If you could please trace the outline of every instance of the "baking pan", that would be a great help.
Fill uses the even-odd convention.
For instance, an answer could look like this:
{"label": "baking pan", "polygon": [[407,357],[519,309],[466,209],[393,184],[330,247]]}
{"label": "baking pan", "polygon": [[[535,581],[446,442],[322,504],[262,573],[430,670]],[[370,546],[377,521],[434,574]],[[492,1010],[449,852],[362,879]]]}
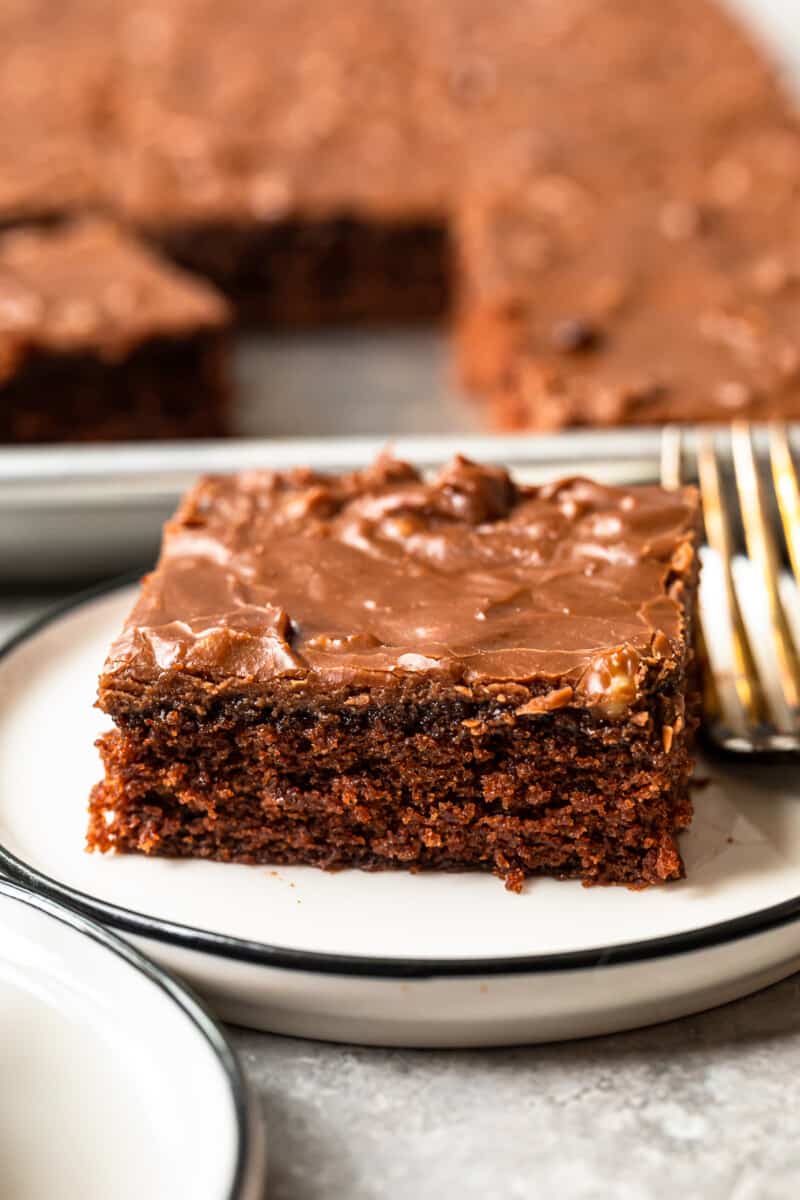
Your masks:
{"label": "baking pan", "polygon": [[[155,551],[160,526],[188,481],[199,472],[254,466],[276,467],[306,463],[322,469],[342,469],[366,463],[379,447],[395,439],[398,452],[430,466],[459,450],[481,458],[526,466],[536,477],[581,469],[609,478],[656,477],[659,439],[658,432],[571,433],[557,437],[496,438],[480,436],[481,404],[470,403],[453,384],[448,339],[438,330],[338,331],[244,338],[235,355],[237,395],[233,429],[243,439],[217,443],[80,447],[0,448],[0,583],[74,580],[107,574],[147,561]],[[800,79],[800,27],[797,20],[797,0],[726,0],[765,40],[792,88]]]}
{"label": "baking pan", "polygon": [[481,406],[459,394],[450,377],[446,337],[433,331],[359,332],[249,338],[236,349],[236,405],[233,416],[234,431],[245,436],[205,442],[123,443],[108,445],[17,447],[0,448],[0,584],[72,582],[116,573],[149,562],[156,552],[160,528],[184,489],[199,473],[309,465],[319,470],[340,471],[364,465],[387,445],[424,467],[433,467],[457,452],[526,468],[538,478],[585,469],[627,478],[655,477],[658,454],[658,433],[572,433],[555,437],[494,437],[475,433]]}
{"label": "baking pan", "polygon": [[[448,385],[443,338],[433,333],[362,333],[255,339],[237,351],[238,389],[235,428],[254,435],[261,428],[292,429],[300,435],[319,431],[329,436],[262,437],[250,436],[199,442],[133,443],[81,446],[8,447],[0,450],[0,585],[8,590],[14,585],[70,583],[103,577],[147,564],[156,554],[161,525],[174,509],[179,496],[198,474],[256,468],[283,468],[304,465],[323,471],[351,470],[368,463],[387,447],[423,468],[434,468],[456,453],[511,466],[519,477],[534,483],[561,475],[585,473],[607,482],[644,482],[658,479],[662,435],[657,429],[577,430],[547,435],[491,435],[473,432],[480,405],[461,396]],[[693,440],[690,430],[684,438],[688,473],[693,471]]]}
{"label": "baking pan", "polygon": [[506,463],[532,481],[583,471],[610,482],[654,479],[658,471],[659,433],[655,431],[618,433],[570,433],[556,437],[457,435],[348,436],[317,439],[242,439],[184,444],[162,443],[65,449],[45,447],[0,453],[0,579],[4,584],[99,577],[148,562],[155,555],[160,528],[186,486],[200,473],[306,465],[325,471],[350,470],[368,463],[386,446],[423,467],[433,467],[459,452],[480,460]]}

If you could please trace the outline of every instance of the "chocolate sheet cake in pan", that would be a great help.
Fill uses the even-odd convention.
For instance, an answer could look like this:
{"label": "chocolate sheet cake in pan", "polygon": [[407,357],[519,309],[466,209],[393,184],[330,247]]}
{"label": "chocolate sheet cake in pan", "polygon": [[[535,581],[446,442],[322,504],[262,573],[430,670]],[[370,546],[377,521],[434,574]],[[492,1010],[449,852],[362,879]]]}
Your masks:
{"label": "chocolate sheet cake in pan", "polygon": [[0,38],[6,54],[0,85],[0,224],[60,219],[88,210],[106,212],[227,292],[244,323],[298,327],[340,321],[431,321],[451,306],[464,378],[486,401],[482,411],[493,428],[536,428],[800,415],[800,349],[796,327],[800,129],[795,106],[757,42],[715,0],[528,0],[494,7],[481,0],[426,0],[270,1],[151,0],[132,6],[88,0],[16,0],[0,16]]}

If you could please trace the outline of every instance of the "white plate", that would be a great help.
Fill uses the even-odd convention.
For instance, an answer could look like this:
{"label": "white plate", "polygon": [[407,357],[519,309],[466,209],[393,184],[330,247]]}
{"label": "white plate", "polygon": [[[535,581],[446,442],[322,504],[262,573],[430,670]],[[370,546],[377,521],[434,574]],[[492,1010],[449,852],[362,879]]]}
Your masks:
{"label": "white plate", "polygon": [[93,741],[109,722],[93,706],[98,671],[132,601],[134,589],[127,587],[95,595],[16,638],[0,660],[0,862],[10,874],[119,930],[201,990],[224,1016],[239,1023],[308,1036],[375,1043],[428,1045],[491,1044],[582,1036],[668,1019],[745,994],[800,968],[800,774],[785,767],[750,772],[713,765],[710,783],[696,795],[697,816],[683,844],[689,877],[681,882],[640,892],[545,880],[529,881],[522,895],[512,895],[492,876],[473,874],[341,873],[85,854],[86,796],[101,772]]}
{"label": "white plate", "polygon": [[190,1196],[195,1200],[256,1200],[264,1178],[260,1129],[248,1108],[243,1082],[229,1047],[212,1019],[181,987],[119,939],[87,919],[12,884],[0,881],[0,1150],[2,1196],[34,1200],[141,1200]]}

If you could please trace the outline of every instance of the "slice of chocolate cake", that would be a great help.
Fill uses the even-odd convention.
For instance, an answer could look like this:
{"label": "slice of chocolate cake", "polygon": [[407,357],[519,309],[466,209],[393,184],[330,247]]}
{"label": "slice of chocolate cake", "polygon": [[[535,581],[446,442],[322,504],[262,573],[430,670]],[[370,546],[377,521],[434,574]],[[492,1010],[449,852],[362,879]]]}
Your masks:
{"label": "slice of chocolate cake", "polygon": [[638,886],[676,878],[683,872],[676,836],[690,821],[689,779],[697,704],[693,652],[698,504],[692,489],[669,494],[657,487],[611,488],[577,478],[539,488],[517,485],[505,471],[456,458],[430,483],[406,464],[385,457],[368,470],[337,478],[301,471],[203,479],[187,496],[165,532],[161,557],[104,666],[98,703],[116,725],[100,742],[106,774],[91,798],[90,848],[252,863],[312,864],[327,867],[492,870],[517,889],[526,876],[540,874]]}
{"label": "slice of chocolate cake", "polygon": [[226,375],[226,329],[229,318],[227,303],[205,282],[193,279],[105,221],[89,219],[48,230],[38,228],[12,231],[0,237],[0,442],[33,442],[168,438],[178,436],[211,436],[224,431],[228,394]]}

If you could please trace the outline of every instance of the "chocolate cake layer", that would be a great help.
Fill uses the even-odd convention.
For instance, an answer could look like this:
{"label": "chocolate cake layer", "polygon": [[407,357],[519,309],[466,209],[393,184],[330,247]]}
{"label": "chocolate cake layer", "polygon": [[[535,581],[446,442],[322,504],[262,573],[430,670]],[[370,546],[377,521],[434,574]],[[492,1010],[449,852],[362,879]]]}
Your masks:
{"label": "chocolate cake layer", "polygon": [[450,262],[444,224],[372,223],[350,219],[312,222],[290,221],[266,224],[258,231],[246,223],[218,223],[183,229],[155,229],[150,235],[170,258],[208,278],[235,297],[238,321],[254,328],[387,321],[413,325],[442,317],[449,306]]}
{"label": "chocolate cake layer", "polygon": [[177,338],[154,338],[118,362],[109,362],[89,352],[55,354],[37,350],[28,354],[11,377],[0,387],[0,443],[35,443],[146,440],[217,437],[228,431],[227,341],[220,335],[205,333]]}
{"label": "chocolate cake layer", "polygon": [[14,230],[0,237],[0,440],[25,442],[216,435],[224,430],[227,393],[224,333],[228,318],[227,305],[207,284],[191,279],[104,221],[93,219],[51,229]]}
{"label": "chocolate cake layer", "polygon": [[208,479],[191,492],[166,530],[162,556],[105,665],[99,702],[118,727],[101,742],[107,776],[93,796],[90,846],[246,861],[492,868],[517,887],[524,875],[541,872],[639,884],[677,876],[681,870],[675,835],[690,819],[688,784],[695,713],[692,651],[697,504],[694,492],[666,493],[657,488],[612,489],[576,479],[541,488],[519,486],[503,471],[457,459],[427,483],[407,464],[382,458],[369,470],[336,479],[302,472]]}

